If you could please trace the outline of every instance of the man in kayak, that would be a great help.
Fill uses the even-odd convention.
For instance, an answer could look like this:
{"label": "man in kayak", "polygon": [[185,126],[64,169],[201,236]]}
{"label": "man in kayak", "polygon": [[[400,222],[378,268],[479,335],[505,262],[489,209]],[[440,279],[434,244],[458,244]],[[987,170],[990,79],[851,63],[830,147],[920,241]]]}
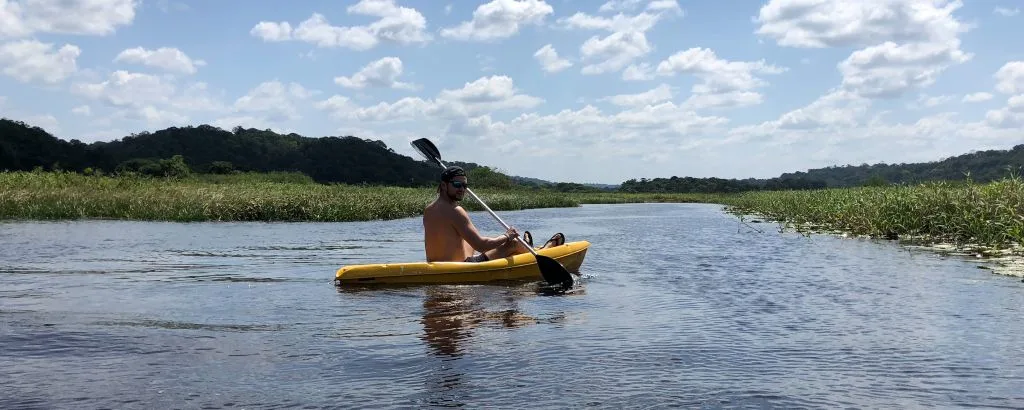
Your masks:
{"label": "man in kayak", "polygon": [[[493,237],[482,236],[474,226],[466,210],[459,205],[465,194],[468,183],[466,172],[459,166],[449,166],[441,174],[437,191],[439,196],[424,209],[423,217],[425,254],[428,262],[447,261],[481,262],[517,254],[530,252],[518,239],[518,233],[514,227],[510,227],[504,234]],[[544,245],[564,243],[564,237],[559,233]],[[532,238],[527,230],[524,234],[526,242],[532,243]]]}

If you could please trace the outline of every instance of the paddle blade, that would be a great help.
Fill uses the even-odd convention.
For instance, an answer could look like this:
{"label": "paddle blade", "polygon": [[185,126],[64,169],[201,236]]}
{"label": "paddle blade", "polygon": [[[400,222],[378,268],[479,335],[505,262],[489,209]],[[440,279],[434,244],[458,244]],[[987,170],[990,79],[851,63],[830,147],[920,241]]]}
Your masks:
{"label": "paddle blade", "polygon": [[441,154],[434,144],[426,138],[422,138],[415,140],[410,143],[425,159],[441,164]]}
{"label": "paddle blade", "polygon": [[570,273],[557,261],[549,257],[539,254],[535,254],[538,266],[545,281],[552,285],[561,284],[566,287],[571,287],[573,283],[573,279]]}

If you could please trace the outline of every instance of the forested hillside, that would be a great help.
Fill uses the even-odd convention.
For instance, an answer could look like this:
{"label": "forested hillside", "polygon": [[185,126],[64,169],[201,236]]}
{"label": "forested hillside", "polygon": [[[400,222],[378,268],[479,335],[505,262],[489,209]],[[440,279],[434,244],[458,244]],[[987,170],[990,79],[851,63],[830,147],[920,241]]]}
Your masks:
{"label": "forested hillside", "polygon": [[57,138],[39,128],[8,120],[0,120],[0,169],[15,170],[30,170],[38,166],[48,170],[55,169],[82,171],[88,169],[109,173],[127,170],[137,171],[160,170],[160,163],[180,154],[188,168],[196,172],[221,173],[235,171],[290,171],[301,172],[320,182],[362,183],[407,186],[419,186],[435,182],[438,171],[437,166],[396,153],[382,142],[354,137],[335,137],[309,138],[294,134],[284,135],[262,130],[237,128],[230,132],[207,125],[170,128],[151,133],[144,132],[113,141],[85,144],[75,140],[68,142]]}
{"label": "forested hillside", "polygon": [[[151,133],[143,132],[112,141],[86,144],[76,140],[67,141],[57,138],[40,128],[16,121],[0,119],[0,170],[62,169],[83,172],[113,173],[131,171],[160,175],[184,166],[190,171],[206,173],[290,171],[304,173],[319,182],[408,186],[423,186],[435,183],[438,170],[436,165],[396,153],[382,141],[347,136],[314,138],[239,127],[229,131],[208,125],[168,128]],[[1009,150],[994,150],[975,152],[928,163],[835,166],[783,174],[770,179],[733,179],[678,177],[626,180],[618,190],[629,192],[735,192],[755,190],[804,189],[909,183],[937,180],[963,180],[968,173],[973,181],[985,182],[1005,177],[1024,167],[1024,143]],[[500,174],[492,185],[501,186],[507,180],[526,186],[546,186],[559,191],[587,191],[601,188],[575,183],[553,183],[541,180]],[[487,168],[474,163],[449,161],[468,169]],[[493,172],[488,169],[478,175],[490,178]]]}

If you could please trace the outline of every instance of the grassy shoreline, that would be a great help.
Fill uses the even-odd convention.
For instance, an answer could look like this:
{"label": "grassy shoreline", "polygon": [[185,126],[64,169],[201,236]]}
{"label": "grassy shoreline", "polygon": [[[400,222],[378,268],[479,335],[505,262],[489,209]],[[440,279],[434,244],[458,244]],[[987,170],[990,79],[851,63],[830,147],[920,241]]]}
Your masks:
{"label": "grassy shoreline", "polygon": [[[154,179],[142,177],[89,176],[64,172],[0,172],[0,220],[122,219],[176,221],[359,221],[420,216],[423,206],[434,198],[435,192],[428,188],[331,185],[318,184],[300,174],[281,173],[226,175],[203,175],[180,179]],[[990,183],[942,182],[903,186],[843,188],[799,191],[761,191],[730,194],[588,193],[565,193],[525,189],[505,190],[479,188],[473,189],[494,211],[601,204],[655,202],[720,204],[741,219],[751,216],[783,224],[787,228],[800,231],[841,232],[878,238],[915,240],[922,243],[974,244],[998,250],[1024,245],[1024,182],[1014,176]],[[470,210],[483,210],[476,201],[466,200],[463,205]]]}

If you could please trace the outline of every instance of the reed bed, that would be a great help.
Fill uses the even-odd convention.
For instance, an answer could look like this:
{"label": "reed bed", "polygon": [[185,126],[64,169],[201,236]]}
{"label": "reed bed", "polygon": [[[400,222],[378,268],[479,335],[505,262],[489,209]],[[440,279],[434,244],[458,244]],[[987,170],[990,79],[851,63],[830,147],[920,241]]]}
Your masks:
{"label": "reed bed", "polygon": [[842,232],[879,238],[898,239],[924,243],[949,243],[957,246],[976,245],[998,248],[1024,245],[1024,184],[1019,178],[1011,177],[1003,180],[982,184],[968,182],[937,182],[914,185],[815,190],[807,191],[751,192],[729,196],[726,202],[728,211],[737,214],[758,215],[798,230]]}
{"label": "reed bed", "polygon": [[[356,221],[393,219],[420,215],[424,206],[436,197],[434,189],[373,186],[328,185],[312,183],[293,176],[269,175],[202,176],[179,179],[158,179],[134,176],[90,176],[61,172],[0,172],[0,219],[62,220],[67,219],[113,219],[187,221]],[[474,192],[494,210],[513,210],[531,208],[578,206],[576,202],[562,195],[546,193],[493,192],[485,188]],[[467,200],[464,206],[469,210],[483,210],[475,201]]]}
{"label": "reed bed", "polygon": [[[90,176],[65,172],[0,172],[0,219],[58,220],[63,219],[118,219],[184,221],[357,221],[394,219],[421,215],[423,207],[437,196],[433,188],[415,188],[318,184],[300,174],[278,173],[213,176],[201,175],[178,179],[158,179],[134,176]],[[477,188],[473,191],[495,211],[553,207],[574,207],[580,204],[603,204],[653,202],[685,202],[722,204],[736,215],[755,215],[803,231],[831,231],[886,238],[1003,247],[1024,245],[1024,183],[1015,176],[991,183],[941,182],[913,185],[794,191],[767,191],[726,194],[619,193],[564,193],[526,189],[508,190]],[[483,210],[482,206],[468,196],[462,205],[469,211]]]}

